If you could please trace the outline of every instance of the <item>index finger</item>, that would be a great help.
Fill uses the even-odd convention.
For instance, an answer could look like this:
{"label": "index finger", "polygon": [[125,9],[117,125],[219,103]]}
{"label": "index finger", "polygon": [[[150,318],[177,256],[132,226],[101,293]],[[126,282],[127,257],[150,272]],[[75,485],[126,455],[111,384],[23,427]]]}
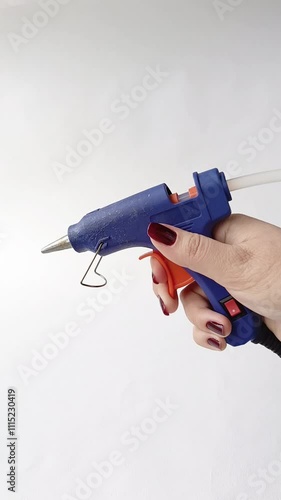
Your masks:
{"label": "index finger", "polygon": [[155,284],[166,284],[168,280],[167,275],[165,270],[158,260],[152,257],[151,256],[150,262],[152,270],[153,280]]}

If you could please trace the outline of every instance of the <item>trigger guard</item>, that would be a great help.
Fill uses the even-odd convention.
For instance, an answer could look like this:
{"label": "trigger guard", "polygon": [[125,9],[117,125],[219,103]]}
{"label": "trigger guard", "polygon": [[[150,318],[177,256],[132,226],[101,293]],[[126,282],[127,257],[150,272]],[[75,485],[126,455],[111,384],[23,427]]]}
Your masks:
{"label": "trigger guard", "polygon": [[[167,264],[166,259],[160,253],[155,251],[151,251],[151,252],[144,254],[138,259],[143,260],[144,258],[151,257],[156,258],[160,264],[161,264],[165,271],[167,276],[168,290],[170,296],[174,299],[176,298],[176,291],[179,287],[184,285],[185,283],[183,285],[181,284],[177,287],[174,281],[172,272]],[[193,278],[192,281],[193,283]]]}

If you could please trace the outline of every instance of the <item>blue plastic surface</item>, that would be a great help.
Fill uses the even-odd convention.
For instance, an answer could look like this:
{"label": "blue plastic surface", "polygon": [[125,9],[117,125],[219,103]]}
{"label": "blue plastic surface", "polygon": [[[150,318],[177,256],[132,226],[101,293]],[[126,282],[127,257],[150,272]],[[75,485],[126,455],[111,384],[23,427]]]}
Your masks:
{"label": "blue plastic surface", "polygon": [[[99,246],[103,241],[103,246],[99,254],[103,256],[132,247],[145,247],[155,250],[147,234],[147,228],[151,222],[156,222],[170,224],[179,228],[211,237],[213,228],[217,223],[230,215],[231,211],[229,203],[231,196],[224,175],[214,168],[205,172],[193,174],[198,196],[176,204],[172,202],[169,196],[171,192],[165,183],[134,195],[88,214],[77,224],[70,226],[68,233],[71,244],[77,252],[91,251],[96,252]],[[232,332],[226,341],[233,346],[238,346],[246,343],[256,338],[261,325],[261,318],[243,306],[243,315],[234,319],[230,317],[221,302],[230,295],[225,289],[213,281],[199,274],[187,269],[189,273],[205,292],[214,310],[229,317],[232,323]]]}

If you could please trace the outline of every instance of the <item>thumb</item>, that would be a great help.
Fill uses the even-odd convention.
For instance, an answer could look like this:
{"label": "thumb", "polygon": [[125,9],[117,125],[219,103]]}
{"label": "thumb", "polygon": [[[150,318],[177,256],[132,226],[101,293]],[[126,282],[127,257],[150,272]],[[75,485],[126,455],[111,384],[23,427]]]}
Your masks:
{"label": "thumb", "polygon": [[169,260],[183,267],[199,273],[211,279],[224,286],[231,286],[231,283],[236,283],[242,273],[244,268],[247,268],[248,254],[243,248],[237,245],[231,245],[217,241],[202,235],[185,231],[166,224],[151,223],[148,228],[148,234],[154,246]]}

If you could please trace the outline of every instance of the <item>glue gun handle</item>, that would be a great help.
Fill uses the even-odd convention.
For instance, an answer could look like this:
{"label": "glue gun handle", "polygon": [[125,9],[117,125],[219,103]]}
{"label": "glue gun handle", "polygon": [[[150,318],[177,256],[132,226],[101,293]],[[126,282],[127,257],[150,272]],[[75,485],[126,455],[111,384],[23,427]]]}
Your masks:
{"label": "glue gun handle", "polygon": [[228,318],[232,324],[232,333],[226,339],[227,343],[233,346],[240,346],[254,340],[257,336],[260,330],[262,322],[260,316],[250,310],[234,299],[226,289],[212,280],[200,274],[187,269],[185,270],[192,276],[205,293],[214,310]]}

